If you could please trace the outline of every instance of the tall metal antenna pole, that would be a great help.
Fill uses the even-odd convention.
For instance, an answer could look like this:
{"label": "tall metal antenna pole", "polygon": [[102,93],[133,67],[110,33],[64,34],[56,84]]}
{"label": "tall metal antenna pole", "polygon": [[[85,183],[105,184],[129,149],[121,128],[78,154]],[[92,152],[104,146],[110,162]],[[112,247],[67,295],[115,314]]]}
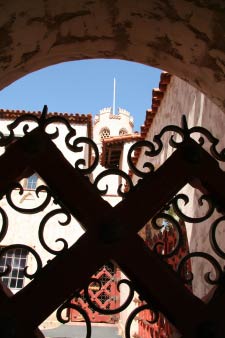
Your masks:
{"label": "tall metal antenna pole", "polygon": [[116,80],[114,77],[114,82],[113,97],[113,115],[115,115],[115,110],[116,96]]}

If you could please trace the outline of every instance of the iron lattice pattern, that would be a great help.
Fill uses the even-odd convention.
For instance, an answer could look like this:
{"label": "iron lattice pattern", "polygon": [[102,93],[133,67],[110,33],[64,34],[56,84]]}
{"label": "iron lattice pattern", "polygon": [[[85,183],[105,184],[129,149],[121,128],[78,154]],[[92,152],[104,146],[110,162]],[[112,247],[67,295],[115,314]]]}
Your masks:
{"label": "iron lattice pattern", "polygon": [[[90,319],[79,303],[74,303],[74,298],[84,297],[93,311],[112,316],[124,310],[133,300],[135,290],[141,299],[136,300],[137,307],[129,316],[126,326],[126,337],[130,336],[131,323],[136,318],[139,323],[139,335],[144,337],[143,326],[147,327],[147,334],[151,335],[162,327],[165,333],[156,333],[170,335],[172,331],[177,330],[186,337],[205,337],[210,331],[212,337],[223,337],[225,332],[223,317],[220,310],[224,303],[223,281],[224,277],[221,263],[225,257],[223,242],[218,234],[224,222],[225,184],[225,175],[218,165],[217,161],[225,162],[225,150],[217,151],[218,140],[202,127],[188,128],[184,118],[181,127],[171,125],[166,127],[151,141],[139,141],[130,148],[128,155],[129,169],[140,179],[135,186],[129,175],[118,168],[112,168],[100,173],[91,184],[90,179],[99,161],[99,151],[94,142],[86,137],[76,137],[76,132],[64,117],[47,117],[45,108],[40,119],[27,113],[8,125],[8,136],[1,133],[0,146],[7,148],[0,160],[0,170],[2,179],[0,187],[2,199],[0,211],[2,219],[0,238],[3,247],[0,254],[1,263],[14,250],[21,250],[27,254],[27,265],[30,257],[36,261],[36,271],[30,271],[28,266],[22,268],[24,276],[33,280],[11,298],[7,290],[1,289],[1,297],[0,324],[3,337],[31,337],[32,331],[56,309],[58,318],[62,323],[69,320],[61,315],[65,309],[76,310],[84,317],[87,327],[87,337],[91,337],[91,328]],[[43,216],[36,226],[40,247],[53,256],[45,265],[36,249],[24,243],[13,243],[5,247],[4,243],[11,226],[8,220],[8,208],[12,209],[14,214],[23,213],[32,218],[34,214],[39,213]],[[86,232],[71,246],[62,237],[55,240],[62,244],[60,248],[51,247],[45,234],[47,224],[54,216],[63,215],[65,220],[59,221],[59,225],[68,226],[73,216],[81,225]],[[109,299],[107,293],[107,269],[102,275],[98,275],[99,268],[111,260],[115,261],[129,279],[118,280],[117,286],[119,291],[124,283],[128,289],[126,302],[115,307],[105,306]],[[53,142],[59,137],[59,129],[49,132],[48,127],[60,123],[68,130],[64,141],[68,149],[75,154],[82,153],[84,146],[89,147],[94,159],[89,166],[83,158],[77,159],[74,166],[68,163]],[[21,180],[34,174],[35,171],[47,185],[41,185],[36,188],[36,198],[40,200],[39,204],[26,209],[15,203],[13,199],[16,190],[22,197],[26,192],[21,184]],[[189,251],[186,230],[190,224],[194,230],[208,222],[204,233],[210,244],[210,249],[205,252],[201,250]],[[111,207],[101,196],[107,193],[107,187],[103,188],[99,182],[109,175],[121,176],[118,193],[123,198],[115,207]],[[206,294],[204,298],[195,294],[194,273],[194,266],[205,267],[197,272],[197,284],[204,282],[214,287],[214,293]],[[166,136],[174,153],[155,171],[153,163],[163,150],[163,141]],[[185,192],[186,187],[196,190],[194,206],[197,211],[193,217],[185,213],[185,209],[191,202]],[[133,154],[136,149],[142,149],[143,155],[151,159],[138,168],[133,164]],[[12,269],[9,259],[1,270],[3,280],[9,278]],[[14,130],[23,123],[24,136],[14,142],[16,136]],[[93,302],[93,295],[99,291],[102,296]],[[201,259],[208,264],[195,265],[195,260]],[[192,136],[197,134],[202,136],[196,141]],[[208,152],[202,148],[205,144],[209,146]],[[169,327],[165,317],[174,325]],[[29,130],[29,123],[33,123],[33,130]],[[49,205],[56,206],[49,211]],[[141,237],[137,234],[142,228]]]}

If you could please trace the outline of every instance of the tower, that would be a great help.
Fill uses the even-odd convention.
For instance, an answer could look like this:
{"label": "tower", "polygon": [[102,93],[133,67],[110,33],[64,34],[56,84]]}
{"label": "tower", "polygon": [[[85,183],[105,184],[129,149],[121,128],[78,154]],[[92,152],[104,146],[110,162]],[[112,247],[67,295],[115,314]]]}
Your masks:
{"label": "tower", "polygon": [[[100,110],[99,114],[96,115],[94,119],[93,132],[93,140],[97,145],[99,150],[101,162],[102,165],[99,165],[96,169],[94,175],[94,180],[102,172],[106,169],[122,169],[122,163],[124,144],[125,143],[120,141],[126,136],[133,134],[133,118],[127,110],[118,107],[118,114],[113,114],[113,110],[111,106]],[[98,186],[100,189],[104,189],[108,186],[107,194],[103,197],[112,205],[117,204],[121,199],[117,192],[118,186],[122,183],[121,178],[118,173],[118,175],[110,175],[102,179]],[[106,154],[107,160],[106,164],[104,160]],[[105,145],[107,140],[107,146]]]}
{"label": "tower", "polygon": [[101,146],[103,138],[106,138],[118,136],[122,136],[128,134],[133,134],[133,127],[134,123],[133,118],[127,110],[118,107],[118,114],[113,115],[112,107],[108,107],[100,110],[99,114],[96,115],[94,119],[93,134],[94,140],[98,146]]}

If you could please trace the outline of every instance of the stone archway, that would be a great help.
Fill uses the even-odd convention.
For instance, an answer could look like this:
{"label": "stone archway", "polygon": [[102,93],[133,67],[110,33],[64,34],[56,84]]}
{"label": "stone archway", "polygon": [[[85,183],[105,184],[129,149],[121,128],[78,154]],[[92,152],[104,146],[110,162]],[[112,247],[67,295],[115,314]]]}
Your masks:
{"label": "stone archway", "polygon": [[92,58],[116,58],[139,62],[164,69],[186,80],[202,91],[225,111],[224,86],[225,82],[224,73],[225,62],[224,33],[224,26],[225,18],[223,1],[215,0],[212,6],[209,0],[203,2],[199,0],[192,1],[182,0],[172,3],[172,0],[141,1],[131,0],[82,1],[38,0],[34,2],[27,0],[22,0],[7,2],[0,0],[0,88],[3,88],[17,79],[35,70],[64,61]]}
{"label": "stone archway", "polygon": [[157,0],[153,1],[119,0],[97,1],[66,1],[40,0],[33,2],[26,0],[7,2],[0,0],[0,88],[3,88],[21,77],[35,70],[64,61],[92,58],[116,58],[139,62],[166,70],[184,79],[203,92],[225,111],[225,104],[224,92],[225,78],[224,73],[225,65],[225,41],[224,37],[225,5],[223,0],[205,1],[192,1],[182,0],[174,2]]}

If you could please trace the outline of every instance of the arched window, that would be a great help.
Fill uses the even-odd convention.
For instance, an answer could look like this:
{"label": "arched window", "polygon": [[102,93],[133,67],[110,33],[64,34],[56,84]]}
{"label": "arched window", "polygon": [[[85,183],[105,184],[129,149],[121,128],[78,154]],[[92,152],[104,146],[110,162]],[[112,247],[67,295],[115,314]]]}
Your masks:
{"label": "arched window", "polygon": [[125,128],[121,128],[119,132],[119,135],[122,136],[128,134],[127,130]]}
{"label": "arched window", "polygon": [[24,276],[24,269],[26,265],[27,258],[28,252],[26,249],[20,248],[15,248],[17,249],[12,249],[7,251],[1,256],[0,261],[0,272],[2,272],[6,270],[8,265],[11,268],[10,273],[2,277],[2,282],[10,288],[17,289],[21,289],[23,286],[25,274]]}
{"label": "arched window", "polygon": [[109,128],[105,127],[101,130],[100,135],[100,139],[102,140],[106,138],[109,138],[110,136],[110,132]]}

